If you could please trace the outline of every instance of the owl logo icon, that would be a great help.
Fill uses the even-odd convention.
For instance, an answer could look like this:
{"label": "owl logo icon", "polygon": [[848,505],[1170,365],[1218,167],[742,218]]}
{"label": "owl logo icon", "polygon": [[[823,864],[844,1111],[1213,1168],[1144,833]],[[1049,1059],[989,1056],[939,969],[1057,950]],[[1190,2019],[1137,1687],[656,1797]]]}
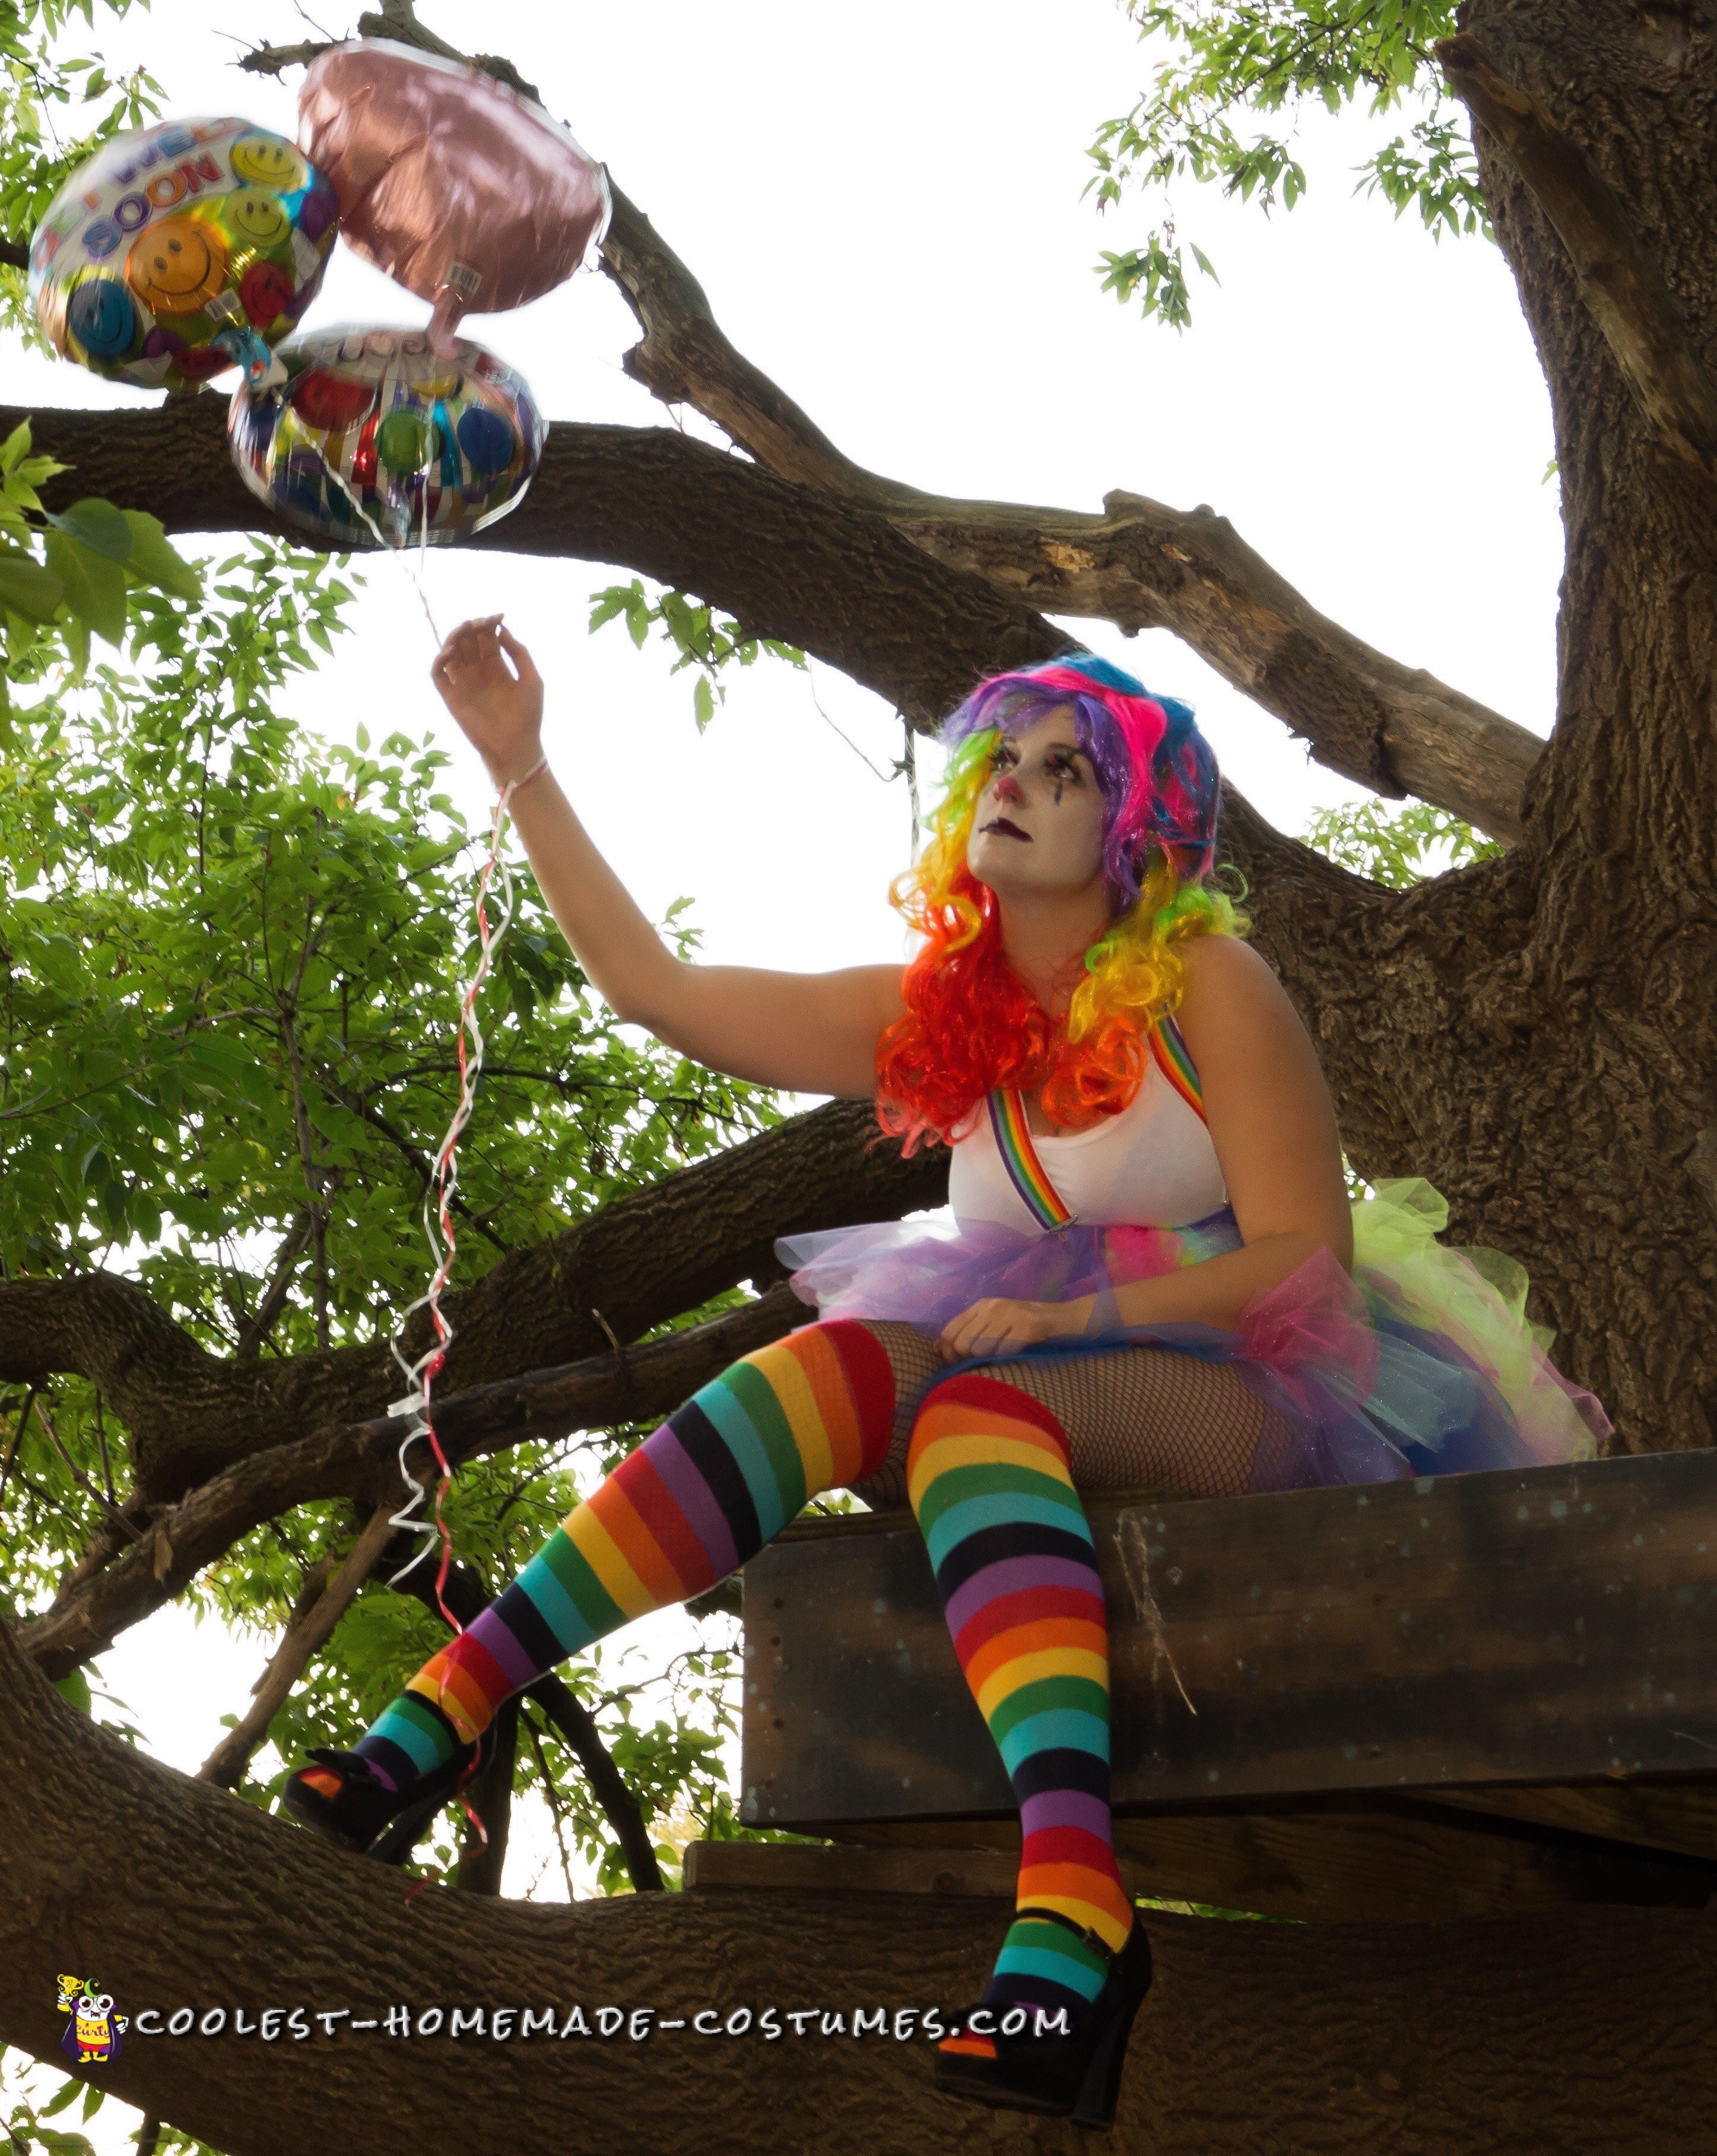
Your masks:
{"label": "owl logo icon", "polygon": [[103,2063],[119,2056],[128,2017],[114,2013],[112,1995],[99,1990],[97,1979],[60,1975],[58,2005],[69,2018],[59,2046],[69,2057],[80,2064]]}

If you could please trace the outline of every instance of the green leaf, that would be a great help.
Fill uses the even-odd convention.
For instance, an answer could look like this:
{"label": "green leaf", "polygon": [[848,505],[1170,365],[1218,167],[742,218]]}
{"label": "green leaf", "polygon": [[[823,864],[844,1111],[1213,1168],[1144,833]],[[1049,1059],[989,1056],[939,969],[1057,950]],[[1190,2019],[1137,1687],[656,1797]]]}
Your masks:
{"label": "green leaf", "polygon": [[74,615],[64,626],[63,632],[76,680],[81,681],[87,673],[90,655],[90,631],[86,624]]}
{"label": "green leaf", "polygon": [[696,680],[694,694],[694,714],[698,730],[701,733],[705,730],[715,715],[715,699],[708,675],[700,674]]}
{"label": "green leaf", "polygon": [[62,1679],[52,1681],[54,1690],[80,1712],[87,1715],[91,1712],[91,1693],[87,1675],[83,1670],[78,1668]]}
{"label": "green leaf", "polygon": [[93,551],[78,540],[54,528],[45,535],[44,544],[49,567],[64,586],[64,603],[74,619],[116,648],[123,644],[126,618],[126,593],[124,571],[115,558]]}
{"label": "green leaf", "polygon": [[80,2115],[85,2123],[90,2120],[105,2101],[106,2092],[96,2084],[91,2083],[87,2087]]}
{"label": "green leaf", "polygon": [[81,2095],[85,2085],[78,2080],[69,2080],[47,2104],[40,2107],[37,2116],[43,2118],[52,2117],[66,2109]]}
{"label": "green leaf", "polygon": [[224,1077],[240,1079],[255,1060],[251,1050],[213,1032],[198,1032],[191,1038],[190,1047],[191,1058],[203,1067]]}
{"label": "green leaf", "polygon": [[67,593],[61,580],[29,555],[16,549],[0,549],[0,602],[30,619],[44,624],[51,621]]}
{"label": "green leaf", "polygon": [[131,534],[131,551],[125,558],[127,569],[141,582],[192,603],[202,597],[202,574],[198,567],[183,559],[165,538],[163,527],[154,516],[133,509],[120,512]]}
{"label": "green leaf", "polygon": [[61,514],[47,514],[48,523],[99,555],[115,562],[125,562],[131,554],[133,543],[132,526],[126,514],[101,498],[91,497],[79,501]]}

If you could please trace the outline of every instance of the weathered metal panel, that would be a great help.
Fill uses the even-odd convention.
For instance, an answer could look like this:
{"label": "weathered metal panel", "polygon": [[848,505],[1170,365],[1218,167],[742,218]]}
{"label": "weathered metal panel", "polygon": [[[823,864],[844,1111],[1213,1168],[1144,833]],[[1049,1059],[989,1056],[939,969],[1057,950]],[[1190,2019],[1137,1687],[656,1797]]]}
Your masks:
{"label": "weathered metal panel", "polygon": [[[1111,1614],[1117,1808],[1351,1791],[1683,1773],[1717,1769],[1717,1452],[1622,1458],[1586,1465],[1217,1501],[1089,1507]],[[1012,1810],[1007,1784],[956,1663],[917,1532],[844,1531],[776,1543],[746,1567],[743,1816],[758,1825],[994,1815]]]}

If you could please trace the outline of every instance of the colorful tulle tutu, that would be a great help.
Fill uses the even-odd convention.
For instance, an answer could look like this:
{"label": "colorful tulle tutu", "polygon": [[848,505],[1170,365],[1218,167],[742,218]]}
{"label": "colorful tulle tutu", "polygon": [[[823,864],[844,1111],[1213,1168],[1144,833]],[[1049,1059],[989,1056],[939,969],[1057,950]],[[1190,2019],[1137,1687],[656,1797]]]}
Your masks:
{"label": "colorful tulle tutu", "polygon": [[1064,1302],[1095,1296],[1096,1309],[1084,1330],[1023,1350],[1029,1358],[1089,1353],[1126,1342],[1164,1347],[1232,1366],[1275,1412],[1253,1464],[1253,1488],[1281,1489],[1551,1464],[1593,1457],[1611,1426],[1596,1397],[1565,1379],[1547,1358],[1550,1335],[1525,1320],[1526,1272],[1499,1251],[1448,1248],[1435,1240],[1448,1221],[1447,1201],[1422,1178],[1385,1182],[1353,1207],[1355,1259],[1351,1277],[1325,1250],[1248,1305],[1234,1331],[1190,1323],[1130,1327],[1121,1319],[1112,1291],[1241,1247],[1241,1237],[1229,1211],[1177,1229],[1075,1224],[1048,1234],[940,1215],[786,1239],[776,1245],[798,1294],[823,1316],[909,1322],[933,1335],[981,1297]]}

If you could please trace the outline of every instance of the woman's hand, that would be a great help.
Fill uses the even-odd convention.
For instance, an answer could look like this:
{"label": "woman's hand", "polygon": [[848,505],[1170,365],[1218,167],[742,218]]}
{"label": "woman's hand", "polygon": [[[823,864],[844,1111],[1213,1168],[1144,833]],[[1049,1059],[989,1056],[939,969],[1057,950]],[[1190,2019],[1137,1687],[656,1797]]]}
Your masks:
{"label": "woman's hand", "polygon": [[464,622],[449,634],[432,667],[432,679],[448,708],[481,756],[498,788],[525,776],[541,758],[544,686],[526,649],[503,628],[501,616]]}
{"label": "woman's hand", "polygon": [[1071,1302],[1033,1302],[994,1297],[980,1300],[950,1322],[940,1336],[939,1347],[945,1360],[956,1361],[1011,1354],[1041,1341],[1082,1332],[1094,1307],[1094,1298],[1087,1297]]}

